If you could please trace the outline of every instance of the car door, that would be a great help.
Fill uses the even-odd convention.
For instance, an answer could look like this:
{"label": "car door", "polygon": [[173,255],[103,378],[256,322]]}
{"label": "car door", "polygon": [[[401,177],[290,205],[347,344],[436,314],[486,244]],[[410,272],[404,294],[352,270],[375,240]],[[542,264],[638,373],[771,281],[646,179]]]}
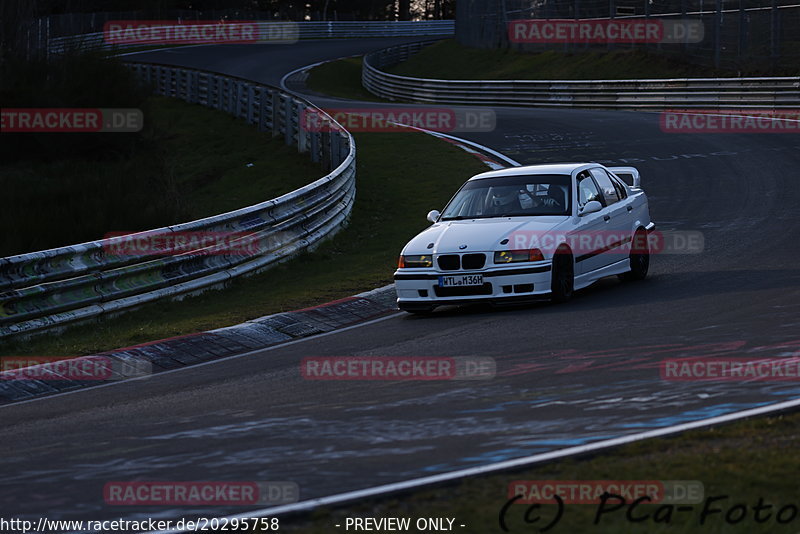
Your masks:
{"label": "car door", "polygon": [[600,264],[606,266],[627,259],[629,252],[628,248],[632,222],[632,209],[630,200],[621,195],[619,187],[615,185],[607,172],[601,167],[589,169],[591,174],[598,186],[605,202],[605,206],[603,218],[605,222],[603,240],[606,249],[602,252],[603,259]]}
{"label": "car door", "polygon": [[589,201],[596,200],[604,206],[600,211],[580,216],[577,231],[571,238],[572,247],[575,258],[575,271],[578,275],[585,274],[605,266],[608,257],[597,251],[597,239],[603,237],[609,220],[604,198],[597,184],[589,171],[583,171],[576,176],[577,190],[578,214]]}

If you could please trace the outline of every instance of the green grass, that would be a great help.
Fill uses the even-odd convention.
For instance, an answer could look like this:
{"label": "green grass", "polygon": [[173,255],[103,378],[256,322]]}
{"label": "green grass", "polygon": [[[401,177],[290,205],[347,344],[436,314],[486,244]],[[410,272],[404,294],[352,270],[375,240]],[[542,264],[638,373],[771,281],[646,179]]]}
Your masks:
{"label": "green grass", "polygon": [[[698,525],[703,504],[694,505],[691,512],[674,511],[671,524],[657,524],[651,518],[661,505],[647,505],[636,509],[634,515],[650,514],[651,520],[633,524],[625,519],[625,509],[601,516],[599,524],[594,524],[597,504],[566,504],[562,518],[549,532],[556,534],[588,533],[609,534],[626,534],[671,532],[709,534],[729,533],[758,534],[796,533],[800,524],[800,515],[787,525],[776,524],[775,509],[790,504],[797,505],[800,492],[796,476],[800,471],[800,461],[796,449],[800,436],[800,412],[785,415],[747,420],[712,429],[692,431],[675,437],[646,440],[581,459],[567,459],[520,471],[469,479],[437,488],[388,498],[368,500],[342,508],[315,511],[311,517],[286,518],[281,521],[281,531],[318,534],[343,530],[346,517],[409,517],[413,520],[422,517],[452,517],[467,527],[454,530],[468,534],[486,534],[503,532],[499,526],[499,512],[506,502],[508,483],[515,480],[695,480],[703,483],[705,498],[727,495],[728,499],[713,503],[713,507],[721,507],[724,515],[733,505],[744,503],[750,507],[748,518],[737,525],[728,524],[720,514],[709,516],[705,525]],[[513,533],[538,532],[555,518],[555,504],[543,504],[541,509],[532,511],[531,517],[543,516],[538,523],[525,524],[524,518],[528,505],[514,504],[506,514],[508,530]],[[762,524],[754,522],[752,508],[762,496],[765,504],[774,504],[772,519]]]}
{"label": "green grass", "polygon": [[[490,50],[465,47],[452,40],[445,40],[428,47],[408,60],[387,69],[391,73],[400,75],[425,78],[475,80],[482,79],[514,79],[527,80],[626,79],[736,76],[738,72],[695,65],[675,58],[639,49],[569,53],[550,51],[539,53],[527,53],[504,50]],[[742,75],[766,75],[768,65],[752,67],[750,72],[743,72]],[[797,67],[789,69],[786,74],[797,73]]]}
{"label": "green grass", "polygon": [[362,57],[348,58],[325,63],[311,69],[306,83],[308,88],[316,92],[335,97],[358,100],[375,101],[383,101],[365,89],[361,83]]}
{"label": "green grass", "polygon": [[[445,40],[426,48],[408,60],[385,70],[390,73],[421,78],[456,79],[474,80],[481,79],[592,79],[603,78],[612,79],[680,77],[727,75],[732,73],[721,71],[714,71],[635,51],[623,51],[612,53],[589,53],[569,55],[557,52],[547,52],[539,54],[528,54],[496,50],[483,50],[464,47],[452,40]],[[347,58],[322,64],[310,70],[307,85],[312,91],[334,97],[381,102],[386,102],[366,90],[361,83],[362,58]]]}
{"label": "green grass", "polygon": [[457,188],[470,176],[487,169],[476,158],[449,144],[424,134],[410,133],[366,133],[356,135],[357,151],[357,197],[349,226],[318,249],[253,277],[235,280],[225,291],[213,291],[178,302],[158,302],[113,319],[102,319],[92,324],[77,326],[60,335],[46,333],[26,341],[11,339],[0,346],[0,355],[83,355],[168,337],[234,324],[271,313],[300,308],[329,301],[390,283],[398,254],[409,238],[428,225],[425,216],[430,209],[441,208]]}
{"label": "green grass", "polygon": [[[108,232],[142,230],[187,221],[228,211],[270,199],[313,181],[324,174],[322,169],[292,147],[284,145],[282,137],[274,138],[225,113],[172,99],[154,97],[147,102],[143,139],[130,154],[108,152],[100,161],[91,157],[68,157],[47,161],[25,159],[0,166],[0,187],[7,202],[0,212],[0,227],[15,229],[6,233],[0,243],[0,257],[98,239]],[[50,134],[57,135],[103,135],[99,134]]]}

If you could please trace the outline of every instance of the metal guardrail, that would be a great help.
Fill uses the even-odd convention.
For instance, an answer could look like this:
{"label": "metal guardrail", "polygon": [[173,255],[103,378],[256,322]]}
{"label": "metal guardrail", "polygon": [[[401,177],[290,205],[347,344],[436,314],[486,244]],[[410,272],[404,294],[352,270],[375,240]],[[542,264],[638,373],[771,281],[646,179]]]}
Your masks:
{"label": "metal guardrail", "polygon": [[311,131],[299,127],[302,110],[316,107],[302,99],[273,87],[243,79],[204,71],[154,64],[130,63],[130,67],[158,93],[228,112],[274,135],[283,135],[287,144],[297,146],[300,152],[309,152],[312,160],[320,162],[330,173],[310,184],[274,199],[230,212],[194,221],[139,233],[122,239],[163,237],[180,232],[232,232],[242,242],[256,242],[257,255],[187,253],[180,255],[151,256],[119,255],[114,253],[121,240],[111,238],[0,259],[0,337],[31,332],[116,311],[166,297],[194,292],[222,284],[234,277],[255,272],[316,244],[345,225],[355,198],[355,147],[352,136],[324,112],[319,111],[321,127]]}
{"label": "metal guardrail", "polygon": [[647,79],[633,80],[552,80],[548,81],[530,80],[449,80],[414,78],[387,73],[381,69],[405,60],[436,41],[425,41],[389,47],[366,55],[363,62],[362,83],[367,90],[382,98],[423,103],[447,104],[595,108],[660,109],[672,108],[721,109],[757,108],[762,109],[783,109],[800,107],[800,77]]}
{"label": "metal guardrail", "polygon": [[[455,31],[455,24],[453,20],[436,20],[434,21],[368,21],[286,22],[281,21],[257,22],[260,35],[269,40],[271,35],[276,42],[283,40],[323,38],[390,37],[446,35],[453,35]],[[144,46],[140,43],[120,44],[105,43],[103,31],[86,34],[62,37],[50,38],[48,44],[48,53],[61,53],[67,49],[96,50],[109,50],[115,48],[123,49]]]}

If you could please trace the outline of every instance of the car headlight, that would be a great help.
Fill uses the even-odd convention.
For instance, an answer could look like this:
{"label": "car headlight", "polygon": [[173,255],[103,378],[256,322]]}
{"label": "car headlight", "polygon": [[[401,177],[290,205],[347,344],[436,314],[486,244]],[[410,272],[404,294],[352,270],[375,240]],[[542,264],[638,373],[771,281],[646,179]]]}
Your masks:
{"label": "car headlight", "polygon": [[432,255],[400,255],[398,262],[398,268],[429,268],[433,266]]}
{"label": "car headlight", "polygon": [[529,250],[520,250],[498,251],[494,253],[494,263],[497,264],[513,263],[518,262],[524,262],[543,261],[544,259],[542,252],[538,249],[534,248]]}

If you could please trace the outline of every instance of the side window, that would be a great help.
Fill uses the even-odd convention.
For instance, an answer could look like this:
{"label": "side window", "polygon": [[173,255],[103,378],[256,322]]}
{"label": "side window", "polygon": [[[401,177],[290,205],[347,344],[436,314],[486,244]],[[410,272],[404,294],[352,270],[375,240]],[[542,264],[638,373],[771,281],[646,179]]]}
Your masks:
{"label": "side window", "polygon": [[606,205],[610,205],[620,200],[617,190],[608,174],[603,169],[595,168],[589,170],[595,179],[601,190],[606,201]]}
{"label": "side window", "polygon": [[578,183],[579,205],[583,206],[590,201],[596,200],[603,204],[602,196],[594,181],[588,173],[582,173],[577,177]]}
{"label": "side window", "polygon": [[618,197],[619,195],[620,200],[627,198],[627,192],[625,187],[621,181],[614,176],[610,174],[611,180],[617,191]]}

